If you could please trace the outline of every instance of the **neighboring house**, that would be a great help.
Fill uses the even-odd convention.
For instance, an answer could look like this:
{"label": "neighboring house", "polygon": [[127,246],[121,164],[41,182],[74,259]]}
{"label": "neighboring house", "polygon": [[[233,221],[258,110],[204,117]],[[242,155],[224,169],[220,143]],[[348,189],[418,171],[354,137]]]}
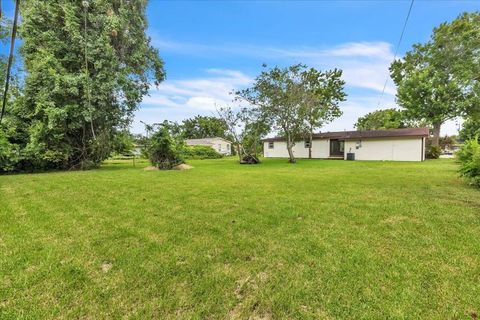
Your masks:
{"label": "neighboring house", "polygon": [[[329,132],[314,134],[312,144],[312,158],[323,159],[347,159],[347,154],[353,154],[354,160],[376,160],[399,161],[423,161],[425,158],[425,141],[429,134],[429,128],[407,128],[401,129],[358,131]],[[288,157],[288,153],[285,139],[280,137],[263,139],[264,145],[264,156],[269,158],[282,157]],[[309,158],[309,140],[305,141],[297,141],[293,149],[294,156],[298,158]]]}
{"label": "neighboring house", "polygon": [[212,147],[214,150],[223,155],[231,155],[231,142],[222,138],[218,137],[217,137],[212,138],[192,139],[188,139],[185,141],[186,145],[190,146],[194,146],[199,145]]}
{"label": "neighboring house", "polygon": [[144,145],[136,144],[134,144],[133,147],[132,154],[135,156],[141,156],[142,154],[142,150],[144,149]]}

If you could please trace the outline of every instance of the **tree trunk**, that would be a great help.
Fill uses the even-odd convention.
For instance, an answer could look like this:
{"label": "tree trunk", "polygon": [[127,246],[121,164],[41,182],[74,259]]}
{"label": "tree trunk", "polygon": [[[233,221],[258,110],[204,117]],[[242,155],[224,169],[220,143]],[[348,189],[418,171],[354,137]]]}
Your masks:
{"label": "tree trunk", "polygon": [[312,159],[312,149],[313,133],[314,132],[310,131],[309,140],[309,159]]}
{"label": "tree trunk", "polygon": [[242,153],[240,148],[240,144],[238,143],[236,144],[237,154],[239,158],[239,161],[243,160],[242,159]]}
{"label": "tree trunk", "polygon": [[[0,116],[0,123],[1,123],[5,113],[6,103],[7,103],[9,86],[11,67],[13,63],[14,49],[15,42],[17,30],[17,24],[20,4],[19,3],[20,0],[15,1],[15,8],[11,39],[10,44],[9,58],[8,58],[6,74],[5,83],[2,106]],[[1,4],[0,6],[0,18],[1,16]]]}
{"label": "tree trunk", "polygon": [[439,146],[440,131],[441,127],[441,122],[435,122],[437,123],[433,123],[433,136],[432,145],[435,146]]}
{"label": "tree trunk", "polygon": [[289,163],[296,163],[296,160],[293,153],[293,144],[290,138],[290,136],[288,136],[287,139],[287,148],[289,156]]}

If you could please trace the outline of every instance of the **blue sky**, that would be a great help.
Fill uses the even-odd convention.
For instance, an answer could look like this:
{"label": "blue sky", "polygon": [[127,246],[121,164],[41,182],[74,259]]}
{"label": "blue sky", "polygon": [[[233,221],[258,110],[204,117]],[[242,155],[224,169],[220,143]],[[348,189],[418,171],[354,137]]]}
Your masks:
{"label": "blue sky", "polygon": [[[322,69],[343,68],[348,100],[341,105],[345,115],[321,129],[325,131],[353,129],[353,125],[358,117],[376,109],[379,103],[381,108],[395,107],[395,88],[390,80],[385,93],[380,102],[381,93],[409,6],[411,1],[307,1],[303,2],[271,1],[258,2],[250,1],[239,2],[225,1],[151,1],[148,9],[149,33],[166,63],[167,79],[158,89],[152,89],[150,97],[146,98],[137,114],[134,128],[137,132],[142,129],[138,121],[152,122],[167,119],[179,121],[196,114],[214,114],[216,105],[231,104],[230,90],[248,86],[261,69],[261,64],[285,66],[299,62]],[[480,1],[417,1],[414,4],[405,35],[399,50],[400,57],[414,43],[427,41],[433,28],[443,22],[452,20],[463,11],[480,11]],[[453,120],[444,126],[444,133],[456,133],[457,126]]]}
{"label": "blue sky", "polygon": [[[144,129],[139,120],[149,123],[159,122],[165,119],[179,121],[197,114],[214,115],[216,106],[231,104],[230,91],[248,86],[260,71],[262,64],[285,66],[299,62],[322,69],[343,68],[348,98],[341,106],[345,115],[321,129],[325,131],[353,129],[353,125],[358,117],[376,109],[380,102],[380,108],[395,107],[395,88],[390,79],[384,97],[380,100],[382,87],[388,75],[388,67],[392,59],[410,3],[410,1],[270,1],[165,1],[151,0],[147,12],[149,23],[148,32],[165,62],[167,80],[158,88],[152,88],[150,96],[145,98],[135,118],[132,131],[140,132]],[[415,0],[404,38],[399,50],[400,57],[414,43],[427,41],[433,28],[443,22],[452,20],[463,11],[480,11],[480,1],[425,1]],[[455,134],[457,126],[453,121],[444,126],[443,133]]]}

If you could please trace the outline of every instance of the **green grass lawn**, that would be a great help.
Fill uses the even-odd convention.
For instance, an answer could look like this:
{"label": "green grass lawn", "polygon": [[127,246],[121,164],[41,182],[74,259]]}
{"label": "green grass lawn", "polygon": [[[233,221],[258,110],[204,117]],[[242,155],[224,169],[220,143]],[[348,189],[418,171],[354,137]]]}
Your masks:
{"label": "green grass lawn", "polygon": [[388,318],[469,319],[480,313],[480,191],[466,185],[457,175],[457,165],[451,160],[428,161],[423,163],[362,162],[301,160],[295,165],[288,165],[284,159],[266,160],[259,166],[237,165],[234,159],[191,161],[194,169],[186,171],[145,171],[126,162],[111,162],[96,170],[81,172],[61,172],[25,175],[0,176],[0,319],[78,318],[197,319],[384,319]]}

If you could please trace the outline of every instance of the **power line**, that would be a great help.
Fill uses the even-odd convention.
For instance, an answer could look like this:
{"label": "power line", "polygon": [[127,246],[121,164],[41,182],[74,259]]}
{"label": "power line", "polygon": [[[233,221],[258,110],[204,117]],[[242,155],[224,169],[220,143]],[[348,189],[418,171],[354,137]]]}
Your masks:
{"label": "power line", "polygon": [[[406,28],[412,9],[415,0],[411,0],[410,6],[407,14],[399,40],[396,47],[394,56],[393,61],[395,61],[396,60],[400,45],[403,39],[403,38]],[[384,95],[389,78],[389,76],[387,76],[384,84],[380,98],[378,103],[377,108],[379,107]]]}

